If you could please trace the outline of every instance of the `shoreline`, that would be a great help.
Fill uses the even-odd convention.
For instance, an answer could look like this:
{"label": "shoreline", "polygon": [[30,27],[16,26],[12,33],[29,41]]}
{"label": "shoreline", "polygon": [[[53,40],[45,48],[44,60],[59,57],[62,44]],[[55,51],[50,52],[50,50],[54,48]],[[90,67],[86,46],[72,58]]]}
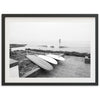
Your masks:
{"label": "shoreline", "polygon": [[88,56],[90,59],[90,53],[82,53],[74,51],[70,52],[71,51],[56,51],[48,50],[36,49],[26,49],[24,50],[31,51],[39,52],[46,53],[51,53],[60,54],[72,56],[83,57]]}
{"label": "shoreline", "polygon": [[[89,59],[91,55],[89,55],[91,54],[86,52],[82,53],[77,51],[63,51],[59,50],[61,51],[55,50],[56,51],[50,50],[36,49],[27,48],[26,47],[24,51],[27,53],[32,53],[33,52],[40,53],[38,52],[43,53],[51,53],[60,54],[72,56],[83,57],[87,56]],[[10,44],[10,51],[11,52],[13,51],[11,49],[14,48],[20,47],[24,47],[28,44]],[[17,51],[18,51],[18,50],[17,49]]]}

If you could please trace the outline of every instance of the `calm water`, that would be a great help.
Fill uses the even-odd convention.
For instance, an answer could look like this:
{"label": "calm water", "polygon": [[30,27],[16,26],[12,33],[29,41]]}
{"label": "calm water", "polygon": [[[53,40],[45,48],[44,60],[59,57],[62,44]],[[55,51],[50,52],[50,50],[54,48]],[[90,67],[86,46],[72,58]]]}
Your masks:
{"label": "calm water", "polygon": [[[60,44],[63,46],[65,46],[65,48],[59,48],[59,47],[58,43],[54,43],[56,42],[52,43],[46,43],[42,44],[44,43],[40,43],[32,44],[34,43],[28,44],[27,44],[26,48],[37,49],[47,50],[51,50],[56,51],[54,50],[58,51],[62,50],[60,51],[75,51],[83,53],[87,52],[85,53],[90,53],[90,47],[89,43],[81,43],[83,42],[79,43],[65,43],[67,42]],[[48,47],[43,47],[43,45],[47,46]],[[54,48],[50,47],[53,46],[54,46]]]}

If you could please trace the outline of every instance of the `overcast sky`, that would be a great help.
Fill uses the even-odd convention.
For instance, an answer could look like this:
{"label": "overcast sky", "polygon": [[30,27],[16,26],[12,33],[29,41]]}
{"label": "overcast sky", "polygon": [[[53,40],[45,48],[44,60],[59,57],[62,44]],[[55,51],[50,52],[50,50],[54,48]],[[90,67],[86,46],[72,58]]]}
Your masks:
{"label": "overcast sky", "polygon": [[7,28],[6,30],[10,37],[10,43],[26,43],[37,42],[41,42],[56,41],[60,38],[63,40],[61,41],[70,41],[74,42],[74,41],[78,42],[82,41],[89,42],[91,39],[91,34],[94,34],[94,18],[7,18],[6,21],[7,23],[6,28]]}

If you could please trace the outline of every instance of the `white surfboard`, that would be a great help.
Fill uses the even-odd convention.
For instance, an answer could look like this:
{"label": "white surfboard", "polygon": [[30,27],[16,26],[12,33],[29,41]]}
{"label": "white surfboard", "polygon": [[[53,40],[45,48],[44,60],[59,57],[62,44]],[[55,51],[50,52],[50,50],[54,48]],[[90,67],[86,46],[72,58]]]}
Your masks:
{"label": "white surfboard", "polygon": [[57,63],[58,62],[54,59],[48,56],[44,55],[38,55],[38,57],[39,57],[52,64],[55,64],[56,66]]}
{"label": "white surfboard", "polygon": [[53,70],[53,66],[51,65],[47,62],[39,57],[32,55],[27,55],[26,57],[34,63],[40,67],[44,69],[49,71],[52,70]]}
{"label": "white surfboard", "polygon": [[61,61],[65,61],[65,58],[62,57],[58,55],[51,54],[47,54],[47,56],[55,59]]}

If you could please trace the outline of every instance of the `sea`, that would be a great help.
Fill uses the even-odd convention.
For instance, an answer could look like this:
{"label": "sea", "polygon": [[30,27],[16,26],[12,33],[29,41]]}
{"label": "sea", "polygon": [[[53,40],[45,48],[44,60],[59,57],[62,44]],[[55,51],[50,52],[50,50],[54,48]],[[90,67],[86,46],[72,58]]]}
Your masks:
{"label": "sea", "polygon": [[[64,42],[60,44],[56,42],[43,42],[45,43],[39,42],[41,43],[30,43],[26,45],[26,48],[34,49],[45,50],[59,51],[67,51],[74,52],[72,51],[83,53],[90,53],[90,42]],[[60,49],[59,46],[62,46]]]}

